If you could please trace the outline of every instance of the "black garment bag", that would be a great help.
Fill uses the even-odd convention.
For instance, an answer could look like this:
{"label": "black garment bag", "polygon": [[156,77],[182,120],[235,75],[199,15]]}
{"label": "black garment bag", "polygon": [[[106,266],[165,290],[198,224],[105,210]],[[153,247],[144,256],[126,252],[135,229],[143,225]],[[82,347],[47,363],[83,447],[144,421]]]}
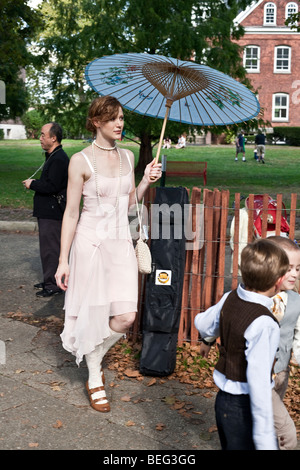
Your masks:
{"label": "black garment bag", "polygon": [[176,362],[176,352],[181,306],[185,261],[185,234],[184,225],[188,211],[188,194],[185,188],[179,187],[175,188],[163,187],[157,187],[154,204],[151,210],[151,235],[152,273],[148,275],[146,286],[144,315],[143,320],[143,338],[140,362],[140,372],[145,375],[158,376],[167,376],[173,372]]}

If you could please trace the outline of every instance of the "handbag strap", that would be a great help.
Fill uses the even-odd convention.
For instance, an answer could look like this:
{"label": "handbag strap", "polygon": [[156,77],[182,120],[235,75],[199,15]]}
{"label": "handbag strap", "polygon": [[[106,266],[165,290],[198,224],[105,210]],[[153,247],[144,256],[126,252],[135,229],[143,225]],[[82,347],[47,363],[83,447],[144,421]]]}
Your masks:
{"label": "handbag strap", "polygon": [[141,233],[142,229],[142,217],[144,202],[144,198],[143,196],[142,203],[142,208],[140,212],[139,207],[137,196],[137,189],[136,187],[135,191],[136,209],[138,217],[139,223],[139,235],[141,239],[142,237]]}

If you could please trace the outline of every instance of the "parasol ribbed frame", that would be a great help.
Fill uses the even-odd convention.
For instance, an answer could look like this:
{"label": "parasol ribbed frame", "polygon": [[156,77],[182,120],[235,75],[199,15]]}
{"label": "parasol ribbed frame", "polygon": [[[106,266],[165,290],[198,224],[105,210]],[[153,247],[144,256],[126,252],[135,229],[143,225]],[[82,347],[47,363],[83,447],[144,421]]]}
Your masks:
{"label": "parasol ribbed frame", "polygon": [[187,67],[176,66],[175,64],[158,62],[150,62],[143,65],[141,70],[146,79],[168,100],[172,102],[179,100],[194,93],[204,90],[210,85],[207,79],[200,71]]}

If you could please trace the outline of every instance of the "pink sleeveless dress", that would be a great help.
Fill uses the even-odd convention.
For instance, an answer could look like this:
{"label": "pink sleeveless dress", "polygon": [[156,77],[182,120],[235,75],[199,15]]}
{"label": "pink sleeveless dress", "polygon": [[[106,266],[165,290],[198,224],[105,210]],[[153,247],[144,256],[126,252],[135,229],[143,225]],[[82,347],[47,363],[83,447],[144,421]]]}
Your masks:
{"label": "pink sleeveless dress", "polygon": [[105,177],[98,174],[98,185],[100,193],[100,205],[96,193],[95,173],[87,156],[81,152],[86,160],[92,173],[90,179],[85,182],[83,188],[83,207],[71,248],[69,260],[70,268],[70,274],[68,286],[65,296],[65,323],[61,337],[64,348],[75,356],[77,365],[82,361],[84,355],[89,353],[109,335],[109,320],[111,316],[137,311],[138,285],[138,268],[129,227],[128,216],[128,205],[132,182],[132,169],[129,157],[126,153],[131,169],[129,173],[121,177],[121,184],[118,207],[115,208],[119,185],[119,177],[113,178]]}

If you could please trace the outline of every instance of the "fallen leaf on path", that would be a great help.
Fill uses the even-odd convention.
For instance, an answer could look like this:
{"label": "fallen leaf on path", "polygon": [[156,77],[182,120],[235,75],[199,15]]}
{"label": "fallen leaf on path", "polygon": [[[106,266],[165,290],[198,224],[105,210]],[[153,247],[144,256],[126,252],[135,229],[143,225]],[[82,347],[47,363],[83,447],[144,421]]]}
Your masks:
{"label": "fallen leaf on path", "polygon": [[157,423],[156,426],[155,430],[156,429],[157,431],[161,431],[167,426],[163,423]]}
{"label": "fallen leaf on path", "polygon": [[128,395],[124,395],[126,396],[121,397],[121,401],[128,402],[132,401],[131,400],[131,397]]}
{"label": "fallen leaf on path", "polygon": [[166,402],[169,405],[173,405],[176,401],[176,399],[174,395],[170,395],[172,396],[167,396],[162,399],[162,401]]}
{"label": "fallen leaf on path", "polygon": [[216,430],[218,430],[216,425],[212,425],[214,426],[211,426],[208,430],[209,433],[216,432],[218,431]]}
{"label": "fallen leaf on path", "polygon": [[134,378],[139,376],[140,375],[139,371],[135,370],[127,369],[124,371],[124,373],[127,377]]}
{"label": "fallen leaf on path", "polygon": [[185,406],[185,402],[177,402],[173,405],[173,409],[178,410],[179,410]]}
{"label": "fallen leaf on path", "polygon": [[59,429],[60,428],[64,425],[63,424],[60,420],[57,420],[55,424],[54,423],[53,428]]}
{"label": "fallen leaf on path", "polygon": [[129,427],[131,426],[135,426],[136,424],[136,423],[130,420],[125,423],[125,425]]}
{"label": "fallen leaf on path", "polygon": [[208,432],[201,432],[199,435],[199,437],[201,440],[208,441],[212,438],[211,437]]}
{"label": "fallen leaf on path", "polygon": [[156,379],[154,378],[152,378],[147,384],[148,388],[149,387],[153,385],[156,384]]}
{"label": "fallen leaf on path", "polygon": [[29,443],[29,447],[31,448],[35,448],[39,446],[39,444],[37,443]]}

